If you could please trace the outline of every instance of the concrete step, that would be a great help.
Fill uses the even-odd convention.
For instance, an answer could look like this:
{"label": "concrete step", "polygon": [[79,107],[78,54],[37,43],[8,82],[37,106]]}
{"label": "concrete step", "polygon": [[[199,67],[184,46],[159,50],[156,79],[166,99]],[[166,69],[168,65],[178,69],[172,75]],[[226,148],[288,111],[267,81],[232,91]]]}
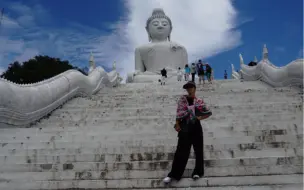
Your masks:
{"label": "concrete step", "polygon": [[[173,126],[173,122],[175,122],[176,115],[171,114],[171,115],[166,114],[162,113],[158,113],[157,115],[132,116],[120,117],[116,116],[108,117],[104,116],[100,117],[88,114],[80,115],[74,115],[73,117],[65,118],[58,117],[54,116],[47,119],[42,120],[38,123],[43,125],[48,124],[52,124],[56,126],[71,126],[72,123],[76,126],[80,126],[81,124],[90,125],[97,125],[104,126],[102,125],[107,124],[114,123],[111,125],[109,125],[114,127],[118,123],[124,124],[128,123],[132,123],[132,127],[133,126],[141,122],[146,124],[144,125],[159,125],[167,120],[172,122],[171,126]],[[213,115],[204,121],[211,125],[214,124],[220,125],[229,124],[227,125],[234,124],[240,124],[245,125],[249,123],[259,123],[267,121],[291,121],[298,120],[302,119],[302,114],[274,114],[270,113],[266,114],[255,114],[251,115],[247,113],[242,115],[217,115],[215,112]]]}
{"label": "concrete step", "polygon": [[[103,122],[119,120],[124,119],[129,120],[123,122],[125,123],[131,120],[142,119],[147,118],[147,120],[152,119],[160,118],[167,119],[176,118],[176,111],[170,111],[166,112],[148,111],[137,111],[126,113],[102,112],[94,114],[83,112],[80,114],[66,113],[58,115],[52,115],[48,120],[49,124],[55,120],[57,123],[62,121],[66,123],[69,122],[75,122],[87,120],[92,121],[96,120],[98,123],[103,121]],[[219,113],[213,112],[212,116],[206,120],[203,120],[211,124],[219,123],[234,122],[236,117],[240,121],[248,121],[257,120],[261,121],[270,120],[292,120],[301,119],[303,114],[302,112],[294,113],[286,112],[288,113],[273,113],[265,112],[253,113],[245,115],[242,113],[237,114],[233,113],[225,113],[223,112]]]}
{"label": "concrete step", "polygon": [[[53,141],[50,139],[44,139],[39,142],[35,141],[18,141],[2,143],[2,147],[6,147],[8,149],[15,149],[19,147],[25,147],[30,149],[59,148],[70,148],[89,147],[93,147],[100,148],[110,146],[154,146],[175,145],[177,142],[177,136],[174,135],[174,137],[168,136],[164,138],[155,137],[152,139],[129,139],[125,140],[109,139],[97,139],[93,138],[89,140],[76,139],[68,140],[61,140]],[[216,138],[208,137],[204,137],[204,144],[207,145],[230,144],[242,144],[267,143],[290,143],[294,144],[303,143],[303,135],[274,135],[270,136],[248,136],[231,138],[229,137]]]}
{"label": "concrete step", "polygon": [[[143,93],[167,94],[170,93],[186,93],[186,92],[183,88],[182,90],[182,85],[173,85],[162,87],[163,86],[150,85],[152,86],[140,87],[130,87],[116,88],[108,89],[100,91],[96,94],[97,96],[100,95],[100,96],[108,94],[113,94],[122,95],[126,94],[129,95]],[[215,92],[220,94],[223,93],[238,93],[238,94],[242,93],[246,94],[253,93],[276,93],[293,94],[297,94],[300,92],[298,91],[293,89],[287,88],[283,89],[275,88],[264,88],[256,89],[249,87],[251,86],[247,86],[244,88],[234,88],[228,87],[230,88],[212,86],[206,87],[208,86],[201,87],[203,86],[198,86],[196,90],[197,93],[213,93]]]}
{"label": "concrete step", "polygon": [[[303,186],[302,184],[296,184],[294,185],[277,185],[261,186],[257,185],[259,186],[253,185],[255,186],[234,186],[216,187],[194,187],[176,188],[167,188],[169,187],[163,188],[152,188],[155,190],[302,190]],[[140,189],[143,190],[149,190],[147,189]],[[91,189],[94,190],[96,189]],[[84,190],[86,190],[85,188]]]}
{"label": "concrete step", "polygon": [[[91,99],[85,98],[78,98],[73,100],[64,106],[63,108],[75,107],[76,105],[80,108],[84,107],[88,108],[93,107],[123,107],[121,106],[128,107],[139,107],[146,104],[163,105],[176,105],[178,98],[174,98],[169,96],[166,98],[160,98],[158,99],[154,97],[153,98],[138,98],[119,100],[116,101],[112,100],[100,100],[100,98]],[[225,105],[232,102],[236,104],[244,103],[265,102],[301,102],[302,100],[301,98],[296,96],[286,97],[280,96],[282,97],[275,96],[270,98],[269,95],[261,96],[248,96],[216,97],[215,95],[210,97],[202,97],[207,104],[216,104],[221,105],[221,104]],[[145,97],[145,95],[140,96]]]}
{"label": "concrete step", "polygon": [[[97,96],[101,96],[109,94],[125,95],[129,95],[143,93],[167,94],[170,93],[178,93],[180,94],[186,92],[184,91],[186,90],[182,89],[182,85],[173,85],[162,87],[163,86],[149,85],[151,86],[139,87],[124,87],[114,88],[110,89],[110,88],[100,91],[95,95]],[[220,93],[238,93],[238,94],[242,93],[246,94],[251,93],[275,93],[294,94],[298,94],[299,92],[295,90],[288,88],[283,89],[277,88],[272,88],[256,89],[249,87],[251,86],[246,86],[245,89],[231,88],[217,88],[214,86],[203,86],[205,87],[198,86],[196,92],[199,93],[215,93],[213,92]]]}
{"label": "concrete step", "polygon": [[[169,132],[146,134],[142,134],[140,133],[131,135],[117,134],[119,135],[111,134],[97,134],[87,135],[79,133],[74,135],[58,136],[51,136],[50,138],[46,139],[38,137],[29,138],[22,140],[12,138],[0,140],[0,143],[5,144],[18,144],[25,143],[23,144],[42,143],[62,143],[67,142],[76,143],[87,142],[85,141],[98,142],[108,144],[112,143],[115,144],[123,142],[134,142],[141,141],[152,142],[155,140],[160,141],[169,142],[177,139],[177,132],[173,131]],[[204,142],[208,144],[213,143],[217,144],[222,142],[231,143],[240,143],[269,142],[277,142],[281,140],[285,142],[297,142],[303,137],[303,133],[301,134],[296,133],[292,134],[285,134],[278,130],[278,133],[263,133],[258,136],[247,136],[243,135],[237,136],[224,136],[216,137],[204,136]]]}
{"label": "concrete step", "polygon": [[[301,94],[297,91],[290,91],[286,90],[282,91],[276,91],[275,89],[257,90],[252,90],[244,89],[246,90],[230,89],[211,89],[197,88],[196,94],[199,96],[209,96],[213,95],[226,97],[235,95],[238,96],[262,95],[275,96],[286,96],[290,97],[293,96],[297,96],[301,97]],[[139,99],[141,95],[147,95],[147,97],[158,97],[175,96],[177,97],[183,94],[187,94],[187,92],[183,89],[162,89],[152,88],[150,89],[141,89],[137,90],[133,89],[133,90],[126,89],[119,91],[103,91],[96,94],[92,96],[93,100],[95,98],[109,97],[109,94],[113,95],[113,97],[121,98],[130,97],[139,97]]]}
{"label": "concrete step", "polygon": [[[252,95],[265,95],[274,96],[276,95],[281,96],[285,95],[286,96],[301,96],[300,92],[294,91],[278,91],[270,89],[264,90],[252,90],[244,89],[246,90],[224,89],[211,89],[197,88],[196,93],[198,95],[209,96],[212,94],[214,94],[218,96],[223,96],[239,95],[243,96]],[[127,97],[135,97],[139,95],[147,95],[148,97],[157,96],[159,97],[164,96],[178,96],[183,94],[187,94],[186,90],[182,89],[162,89],[152,88],[150,89],[142,89],[130,91],[126,90],[118,91],[115,92],[107,91],[100,92],[92,96],[93,98],[96,97],[110,97],[106,95],[112,94],[114,98],[115,97],[119,98],[120,97],[124,98]]]}
{"label": "concrete step", "polygon": [[[163,131],[163,129],[169,130],[171,134],[171,132],[173,123],[168,121],[164,121],[160,124],[156,126],[148,126],[143,121],[139,121],[136,123],[129,123],[125,124],[121,123],[117,123],[114,127],[112,127],[113,123],[109,122],[103,124],[102,131],[100,132],[100,125],[88,125],[79,127],[68,125],[61,127],[55,125],[43,128],[38,125],[31,128],[4,128],[0,129],[0,139],[5,139],[7,136],[12,139],[26,139],[32,136],[42,136],[45,134],[56,135],[71,135],[76,134],[80,132],[86,134],[94,131],[96,133],[107,132],[116,133],[133,133],[138,132],[142,133],[156,131]],[[202,126],[205,135],[209,136],[208,133],[218,133],[213,136],[219,135],[220,137],[222,133],[241,132],[248,132],[248,135],[256,132],[263,131],[271,133],[272,130],[287,130],[282,132],[287,134],[294,131],[300,134],[304,133],[303,132],[303,121],[284,121],[262,122],[261,124],[253,123],[249,125],[223,124],[225,125],[211,124],[206,121],[202,121]],[[123,129],[126,125],[130,127]]]}
{"label": "concrete step", "polygon": [[[166,187],[162,188],[152,188],[155,190],[302,190],[303,185],[299,184],[294,184],[296,185],[277,185],[259,186],[261,185],[255,186],[233,186],[215,187],[180,187],[182,188],[176,187],[170,188]],[[104,189],[96,188],[98,189],[94,189],[88,188],[90,189],[85,188],[81,190],[102,190]],[[147,189],[146,188],[144,189],[141,188],[140,190],[151,190],[151,188]],[[108,190],[113,190],[111,187],[111,189],[105,188]],[[135,187],[131,188],[134,189],[134,188]],[[125,190],[127,189],[122,189]]]}
{"label": "concrete step", "polygon": [[[28,139],[32,136],[36,136],[46,134],[50,134],[53,136],[62,136],[66,135],[70,136],[81,133],[84,135],[92,133],[99,135],[105,134],[112,135],[125,133],[126,134],[165,134],[169,136],[176,136],[177,134],[173,127],[174,125],[174,121],[165,121],[161,123],[157,119],[153,125],[147,125],[153,121],[149,121],[139,120],[141,121],[129,121],[128,123],[110,122],[106,122],[101,125],[95,124],[85,125],[85,122],[74,124],[72,123],[68,125],[57,124],[42,122],[34,128],[24,133],[24,137],[22,138],[22,134],[23,130],[14,133],[17,129],[9,131],[9,130],[0,129],[0,132],[8,137],[8,139],[16,139],[16,135],[20,134],[22,139]],[[253,123],[254,121],[239,123],[234,122],[226,123],[223,122],[218,124],[207,122],[202,122],[202,126],[205,136],[212,137],[224,137],[234,132],[240,136],[242,136],[239,132],[245,133],[247,137],[260,133],[258,132],[263,131],[262,135],[283,134],[303,134],[303,123],[299,119],[295,121],[278,121],[274,122],[270,121]]]}
{"label": "concrete step", "polygon": [[[94,138],[96,139],[101,138],[119,138],[121,137],[131,139],[135,138],[139,136],[143,138],[152,138],[157,135],[160,136],[169,136],[173,136],[177,133],[172,129],[168,128],[164,126],[163,130],[157,130],[154,128],[148,128],[148,127],[143,130],[139,131],[135,129],[131,130],[119,130],[117,131],[107,127],[100,131],[100,128],[96,128],[80,129],[71,131],[59,130],[59,128],[57,132],[40,132],[40,131],[32,133],[27,132],[25,134],[21,132],[15,133],[5,133],[3,130],[0,136],[0,143],[3,143],[15,141],[29,141],[27,140],[35,141],[39,141],[39,143],[42,139],[57,140],[63,140],[71,138],[77,139],[78,138],[84,139],[87,138],[91,139]],[[252,136],[260,136],[283,135],[302,135],[304,131],[295,129],[294,127],[285,129],[271,129],[257,130],[249,131],[245,129],[243,131],[237,130],[232,129],[228,127],[217,127],[209,126],[209,128],[204,130],[204,136],[207,137],[219,138],[224,137],[228,137],[235,138],[233,137]],[[164,134],[164,129],[168,130]]]}
{"label": "concrete step", "polygon": [[[106,122],[102,124],[102,131],[99,130],[101,129],[100,125],[87,125],[75,126],[75,124],[62,126],[51,125],[43,121],[39,122],[39,124],[34,126],[31,128],[0,128],[0,139],[4,139],[7,137],[13,139],[26,139],[32,136],[42,136],[45,134],[49,134],[58,136],[66,134],[67,135],[76,133],[76,134],[80,132],[84,134],[92,132],[100,133],[102,132],[106,133],[107,132],[116,133],[143,132],[141,133],[156,131],[167,131],[171,133],[173,129],[173,125],[174,121],[164,121],[157,125],[148,126],[143,120],[135,122],[124,123],[120,123]],[[242,132],[248,132],[248,134],[260,131],[264,131],[267,133],[271,130],[286,130],[286,134],[294,131],[300,134],[304,133],[303,132],[303,124],[302,120],[295,121],[279,121],[253,122],[249,124],[232,123],[219,124],[213,123],[213,124],[206,121],[202,121],[202,127],[206,136],[209,132],[217,133],[220,136],[221,133]],[[43,122],[46,124],[42,127]]]}
{"label": "concrete step", "polygon": [[[64,142],[68,141],[73,142],[94,141],[98,141],[109,144],[108,142],[119,139],[118,141],[135,140],[147,140],[156,139],[160,140],[169,139],[176,139],[177,133],[173,128],[169,131],[164,131],[164,128],[162,131],[158,131],[130,132],[124,133],[124,131],[120,132],[108,132],[108,130],[95,132],[94,131],[88,132],[81,131],[72,133],[64,133],[53,135],[47,134],[27,136],[18,136],[21,138],[16,138],[16,136],[8,136],[1,138],[0,143],[18,143],[16,144],[24,143],[47,142]],[[303,132],[291,131],[288,134],[286,130],[274,130],[268,131],[262,130],[264,131],[250,132],[236,132],[217,134],[216,132],[212,132],[204,133],[204,141],[207,143],[212,141],[217,142],[222,142],[223,140],[227,140],[227,142],[231,142],[244,141],[244,139],[252,140],[254,142],[274,141],[282,135],[291,138],[295,137],[299,138],[303,137]]]}
{"label": "concrete step", "polygon": [[[112,180],[135,179],[160,179],[167,175],[170,170],[160,170],[152,171],[136,170],[114,171],[110,171],[106,170],[102,171],[77,171],[71,170],[61,171],[57,171],[54,168],[53,171],[45,172],[0,172],[0,178],[3,179],[15,181],[19,180],[30,181],[45,181],[52,180],[61,181],[70,180]],[[303,171],[303,166],[284,166],[270,166],[266,167],[264,166],[256,167],[258,166],[244,167],[240,166],[234,167],[208,168],[205,169],[205,177],[217,177],[240,176],[246,176],[250,175],[254,176],[259,175],[271,175],[294,174],[301,174]],[[193,171],[193,169],[188,169],[184,171],[183,177],[190,178]]]}
{"label": "concrete step", "polygon": [[[162,153],[166,152],[171,153],[175,152],[177,143],[176,140],[174,144],[170,144],[154,146],[128,146],[124,145],[118,146],[108,145],[96,146],[96,143],[92,144],[87,143],[79,144],[66,144],[66,147],[58,147],[57,143],[55,148],[53,143],[49,143],[48,147],[34,146],[30,147],[24,144],[20,144],[20,146],[12,147],[7,144],[2,144],[1,151],[1,155],[15,155],[17,151],[19,154],[30,155],[34,155],[38,154],[45,155],[57,153],[58,154],[79,154],[85,152],[108,154],[131,154],[129,153],[137,154],[146,152],[155,153]],[[218,152],[230,150],[232,151],[236,150],[240,151],[251,150],[261,150],[266,149],[268,150],[280,148],[281,149],[303,149],[303,143],[299,142],[295,143],[287,142],[273,142],[275,143],[255,142],[257,143],[229,144],[212,144],[204,145],[204,150],[212,152]]]}
{"label": "concrete step", "polygon": [[[292,90],[290,91],[286,90],[282,91],[277,91],[272,89],[260,90],[254,90],[246,89],[242,90],[238,89],[232,89],[206,88],[208,89],[201,88],[197,88],[196,93],[196,94],[200,96],[204,95],[209,96],[212,94],[223,95],[244,95],[244,96],[252,94],[259,94],[257,95],[269,94],[271,97],[274,94],[280,95],[284,94],[288,96],[301,96],[301,92]],[[172,95],[177,96],[175,95],[187,94],[187,92],[183,89],[161,89],[154,88],[149,89],[142,89],[130,91],[129,90],[115,91],[117,92],[107,91],[100,92],[92,96],[95,97],[102,97],[106,96],[110,94],[115,94],[116,97],[134,96],[142,94],[151,96],[152,95],[160,95],[158,96]]]}
{"label": "concrete step", "polygon": [[[252,94],[267,94],[271,95],[276,94],[295,95],[299,96],[302,94],[298,91],[290,90],[292,91],[287,90],[281,91],[277,91],[273,89],[259,90],[254,90],[246,89],[242,90],[238,89],[226,89],[206,88],[208,89],[201,88],[197,88],[196,93],[196,94],[201,95],[206,95],[215,94],[222,95],[227,94],[225,95],[237,94],[241,94],[245,95]],[[107,91],[100,92],[92,96],[95,97],[105,96],[109,94],[114,94],[121,97],[126,96],[134,96],[137,94],[159,95],[176,95],[187,94],[187,92],[183,89],[161,89],[153,88],[155,89],[142,89],[130,91],[126,90],[118,91],[115,92]]]}
{"label": "concrete step", "polygon": [[[268,103],[262,103],[258,104],[256,103],[252,104],[234,105],[215,105],[207,106],[214,112],[220,114],[238,114],[246,112],[250,112],[250,114],[255,113],[265,113],[269,112],[274,113],[290,113],[303,112],[302,107],[302,103],[298,102],[288,102],[290,103],[283,102],[279,102],[274,104],[272,102]],[[176,105],[172,105],[165,107],[162,105],[152,107],[148,107],[148,105],[142,105],[136,108],[132,107],[130,108],[126,107],[118,108],[93,108],[95,107],[89,108],[80,108],[76,107],[67,109],[59,109],[53,112],[52,115],[68,114],[73,114],[77,115],[82,114],[104,114],[109,112],[113,112],[117,114],[132,114],[145,112],[149,113],[154,112],[176,113]]]}
{"label": "concrete step", "polygon": [[[151,153],[151,152],[138,153],[134,153],[130,152],[126,154],[107,154],[100,152],[94,152],[84,151],[80,153],[76,152],[71,154],[67,153],[60,153],[54,152],[53,154],[37,155],[39,154],[28,155],[30,154],[21,155],[15,154],[17,155],[0,155],[0,164],[28,163],[42,163],[40,162],[48,163],[59,162],[63,163],[68,162],[103,162],[107,163],[118,162],[144,161],[167,160],[172,160],[174,156],[174,152]],[[236,150],[216,151],[204,151],[204,159],[213,159],[211,160],[238,158],[239,159],[254,157],[254,158],[273,157],[295,157],[303,155],[303,149],[284,149],[279,148],[275,149],[251,150],[240,151]],[[194,158],[193,152],[190,156],[190,158]]]}
{"label": "concrete step", "polygon": [[[90,100],[90,101],[98,103],[116,102],[123,103],[121,102],[132,103],[140,103],[143,101],[149,102],[150,101],[154,101],[158,103],[167,102],[177,101],[180,98],[181,94],[179,95],[169,95],[171,94],[166,95],[146,94],[137,94],[139,95],[123,96],[106,96],[86,98],[80,98],[78,99],[78,103],[82,103],[82,102]],[[237,98],[241,101],[247,101],[251,99],[254,99],[267,100],[271,101],[272,99],[277,100],[281,99],[298,100],[300,99],[300,96],[281,94],[268,94],[264,93],[266,94],[249,94],[245,95],[241,94],[223,95],[214,94],[209,96],[205,95],[196,95],[199,97],[206,99],[212,98],[220,100],[220,99],[227,100],[231,99],[232,100],[237,101],[236,98]]]}
{"label": "concrete step", "polygon": [[[43,181],[13,180],[9,181],[4,178],[0,184],[0,189],[11,190],[43,190],[78,189],[83,189],[87,188],[94,189],[121,189],[160,188],[169,187],[163,183],[161,179],[132,179],[110,180],[64,180],[66,181],[58,180]],[[186,188],[193,187],[216,187],[239,186],[257,186],[261,185],[265,186],[274,185],[290,185],[293,187],[301,187],[303,175],[299,174],[294,174],[292,175],[278,175],[254,176],[246,176],[224,177],[210,177],[204,178],[194,181],[188,178],[185,178],[178,182],[174,182],[169,186],[172,187]]]}
{"label": "concrete step", "polygon": [[[10,164],[5,164],[1,165],[0,172],[47,172],[52,171],[56,168],[56,171],[62,171],[71,170],[80,172],[81,171],[104,171],[102,170],[111,171],[120,171],[122,172],[132,170],[154,171],[155,170],[171,170],[172,160],[160,160],[158,161],[143,161],[121,162],[113,162],[109,163],[99,162],[70,162],[64,163],[50,162],[52,163],[45,162]],[[303,157],[264,157],[262,158],[244,158],[240,159],[234,158],[230,159],[210,160],[204,160],[206,172],[206,175],[213,175],[212,171],[216,170],[220,170],[221,166],[224,169],[230,168],[241,167],[249,169],[253,167],[286,166],[296,166],[303,167]],[[186,169],[193,169],[195,166],[195,159],[190,158],[187,164]]]}
{"label": "concrete step", "polygon": [[[176,114],[176,106],[172,106],[162,107],[155,108],[157,107],[151,108],[140,108],[142,107],[134,108],[104,108],[98,109],[100,108],[95,108],[59,109],[52,113],[52,117],[68,118],[73,118],[74,116],[91,115],[97,117],[121,117],[138,116],[161,115],[159,114],[171,116]],[[218,116],[232,116],[243,115],[244,113],[257,114],[270,114],[268,113],[277,114],[303,114],[302,106],[299,102],[298,104],[271,104],[267,106],[263,105],[247,106],[249,105],[239,106],[211,106],[210,109]]]}

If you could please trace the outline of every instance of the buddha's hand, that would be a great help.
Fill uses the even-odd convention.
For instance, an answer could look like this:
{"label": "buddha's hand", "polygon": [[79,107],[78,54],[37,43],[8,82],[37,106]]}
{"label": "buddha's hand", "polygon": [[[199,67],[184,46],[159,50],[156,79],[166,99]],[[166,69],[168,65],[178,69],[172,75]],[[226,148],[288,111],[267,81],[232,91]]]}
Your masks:
{"label": "buddha's hand", "polygon": [[209,118],[211,115],[206,115],[204,116],[198,116],[197,119],[201,121],[202,120]]}
{"label": "buddha's hand", "polygon": [[182,48],[184,47],[174,42],[171,42],[171,49],[176,50]]}

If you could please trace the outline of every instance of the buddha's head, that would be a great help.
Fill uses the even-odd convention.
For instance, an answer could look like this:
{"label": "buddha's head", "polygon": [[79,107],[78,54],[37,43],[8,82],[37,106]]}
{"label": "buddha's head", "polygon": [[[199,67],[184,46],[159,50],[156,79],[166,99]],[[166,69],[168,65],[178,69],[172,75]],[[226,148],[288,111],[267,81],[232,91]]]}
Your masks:
{"label": "buddha's head", "polygon": [[149,41],[154,41],[152,40],[159,41],[165,41],[169,40],[170,42],[170,36],[172,29],[172,23],[169,17],[165,15],[163,9],[158,8],[153,10],[152,15],[147,21],[146,25],[146,29],[149,36]]}

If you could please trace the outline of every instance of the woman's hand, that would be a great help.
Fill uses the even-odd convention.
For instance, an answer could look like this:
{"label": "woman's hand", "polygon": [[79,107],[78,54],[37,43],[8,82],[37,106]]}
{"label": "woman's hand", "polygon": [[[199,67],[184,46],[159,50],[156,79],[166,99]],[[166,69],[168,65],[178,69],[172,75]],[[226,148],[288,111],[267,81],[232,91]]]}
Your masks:
{"label": "woman's hand", "polygon": [[181,129],[179,123],[176,123],[174,129],[175,127],[175,129],[178,133]]}
{"label": "woman's hand", "polygon": [[211,116],[209,115],[205,115],[207,116],[198,116],[197,119],[199,120],[203,120]]}

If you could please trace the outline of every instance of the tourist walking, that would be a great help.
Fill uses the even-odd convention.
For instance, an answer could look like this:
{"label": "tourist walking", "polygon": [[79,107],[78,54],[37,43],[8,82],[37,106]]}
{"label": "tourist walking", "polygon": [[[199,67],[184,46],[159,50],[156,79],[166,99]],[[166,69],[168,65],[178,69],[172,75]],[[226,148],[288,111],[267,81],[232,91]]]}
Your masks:
{"label": "tourist walking", "polygon": [[227,79],[227,71],[225,69],[224,74],[224,79]]}
{"label": "tourist walking", "polygon": [[167,72],[165,68],[164,67],[161,71],[161,76],[162,74],[161,81],[161,85],[165,85],[165,81],[166,83],[165,79],[167,78]]}
{"label": "tourist walking", "polygon": [[201,60],[200,59],[197,65],[197,68],[199,80],[199,84],[201,84],[202,79],[203,80],[203,84],[205,84],[204,74],[204,70],[203,65]]}
{"label": "tourist walking", "polygon": [[203,176],[204,174],[203,139],[203,132],[202,127],[200,121],[207,118],[212,115],[211,111],[207,108],[203,100],[196,97],[196,87],[195,83],[190,81],[185,84],[183,88],[187,90],[188,95],[182,95],[179,100],[177,104],[177,108],[176,123],[174,127],[178,134],[178,141],[177,148],[175,153],[171,171],[163,181],[166,183],[170,183],[173,179],[178,181],[182,178],[190,153],[192,144],[194,150],[196,159],[195,164],[194,170],[191,177],[195,180]]}
{"label": "tourist walking", "polygon": [[188,64],[186,64],[184,69],[185,75],[185,81],[189,81],[190,70],[190,66],[189,68]]}
{"label": "tourist walking", "polygon": [[212,73],[212,69],[209,64],[206,64],[206,75],[209,82],[210,83],[212,83],[212,77],[211,79]]}
{"label": "tourist walking", "polygon": [[177,81],[182,81],[182,76],[183,74],[180,67],[179,66],[177,73]]}
{"label": "tourist walking", "polygon": [[196,66],[195,63],[192,63],[191,67],[190,70],[191,68],[192,82],[195,82]]}

